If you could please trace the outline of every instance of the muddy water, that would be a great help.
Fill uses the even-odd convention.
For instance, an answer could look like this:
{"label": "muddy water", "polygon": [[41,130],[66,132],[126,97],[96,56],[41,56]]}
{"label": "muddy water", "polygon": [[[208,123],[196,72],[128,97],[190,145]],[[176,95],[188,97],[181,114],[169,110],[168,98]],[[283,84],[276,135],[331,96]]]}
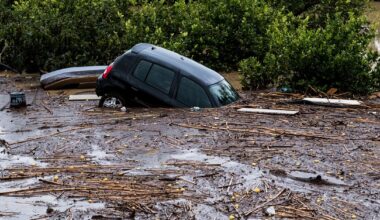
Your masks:
{"label": "muddy water", "polygon": [[85,211],[89,209],[102,209],[105,207],[103,203],[89,203],[86,201],[76,201],[72,200],[58,199],[54,196],[50,195],[44,195],[44,196],[21,198],[5,197],[0,198],[0,206],[2,212],[12,213],[13,215],[7,217],[6,219],[15,220],[38,218],[42,216],[46,215],[48,208],[52,209],[53,212],[64,212],[70,210],[72,212]]}
{"label": "muddy water", "polygon": [[[315,210],[316,218],[322,217],[319,213],[328,214],[338,219],[351,219],[327,207],[332,204],[339,207],[351,202],[360,201],[350,212],[364,219],[378,219],[379,202],[378,172],[378,142],[374,142],[379,130],[378,119],[366,109],[340,109],[312,106],[296,106],[304,112],[294,117],[250,114],[239,114],[232,108],[205,110],[194,112],[183,110],[160,109],[156,110],[134,109],[127,113],[103,111],[95,108],[93,112],[85,111],[96,106],[96,102],[69,102],[66,95],[46,97],[44,92],[37,96],[36,104],[27,107],[25,111],[8,110],[0,111],[0,138],[12,143],[35,137],[44,137],[37,140],[30,140],[20,144],[14,144],[8,148],[0,145],[0,156],[1,176],[7,176],[7,168],[40,167],[59,167],[71,165],[92,164],[108,165],[123,164],[122,169],[106,170],[115,173],[124,172],[122,179],[132,179],[137,176],[151,176],[149,184],[164,186],[170,185],[185,189],[183,196],[151,202],[149,207],[158,211],[157,215],[147,215],[140,213],[140,219],[169,219],[169,215],[179,219],[227,219],[231,213],[236,213],[232,206],[232,197],[236,194],[240,194],[239,207],[245,212],[263,203],[283,189],[288,189],[289,194],[297,194],[297,199],[308,198],[302,201]],[[103,198],[106,205],[84,202],[90,198],[80,197],[79,202],[74,201],[67,192],[61,197],[57,194],[42,193],[38,196],[22,197],[0,196],[0,207],[7,207],[6,212],[16,212],[13,219],[27,219],[45,216],[49,205],[60,214],[72,206],[72,211],[84,209],[99,209],[103,211],[115,211],[111,208],[115,205],[111,199]],[[35,186],[56,187],[42,183],[36,178],[29,178],[22,180],[0,180],[1,192]],[[327,140],[300,136],[290,136],[285,134],[292,131],[310,132],[327,136],[332,135],[342,137],[344,141]],[[270,99],[261,100],[257,94],[249,94],[252,98],[249,103],[266,107],[280,107]],[[185,128],[177,125],[180,124],[214,126],[215,130]],[[330,199],[328,205],[313,206],[319,197]],[[64,173],[61,169],[60,180],[69,180],[73,173]],[[250,130],[246,132],[220,131],[218,127],[231,129]],[[260,209],[250,217],[264,219],[263,213]],[[316,184],[309,180],[321,175],[322,184]],[[86,128],[50,136],[53,132],[82,128]],[[285,175],[274,175],[270,170],[281,169]],[[41,101],[46,101],[46,105],[53,113],[40,106]],[[282,198],[272,204],[288,200],[287,194]],[[266,133],[273,128],[278,129],[279,133]],[[330,203],[336,196],[342,203]],[[77,160],[82,155],[90,159],[87,161]],[[152,117],[138,119],[143,115],[153,115]],[[260,189],[260,193],[252,192],[256,187]],[[69,211],[61,218],[70,217]],[[110,179],[114,176],[98,176]],[[34,93],[29,93],[27,97],[33,97]],[[167,116],[154,117],[163,113]],[[49,215],[50,219],[58,215]],[[282,96],[281,102],[287,98]],[[136,119],[125,119],[131,117]],[[52,176],[46,178],[51,180]]]}
{"label": "muddy water", "polygon": [[44,163],[38,161],[32,157],[28,156],[18,155],[12,155],[8,153],[7,149],[3,148],[5,147],[0,147],[0,159],[1,163],[0,164],[0,168],[3,169],[10,168],[16,166],[33,166],[46,167],[47,165],[48,164]]}

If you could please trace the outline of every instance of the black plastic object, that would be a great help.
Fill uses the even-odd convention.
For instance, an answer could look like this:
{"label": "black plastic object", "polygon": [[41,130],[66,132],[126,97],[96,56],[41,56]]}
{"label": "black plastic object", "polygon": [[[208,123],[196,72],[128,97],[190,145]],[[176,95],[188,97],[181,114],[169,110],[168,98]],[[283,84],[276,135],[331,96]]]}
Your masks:
{"label": "black plastic object", "polygon": [[11,93],[10,94],[10,107],[14,108],[25,107],[26,105],[26,101],[25,94],[22,92],[13,92]]}

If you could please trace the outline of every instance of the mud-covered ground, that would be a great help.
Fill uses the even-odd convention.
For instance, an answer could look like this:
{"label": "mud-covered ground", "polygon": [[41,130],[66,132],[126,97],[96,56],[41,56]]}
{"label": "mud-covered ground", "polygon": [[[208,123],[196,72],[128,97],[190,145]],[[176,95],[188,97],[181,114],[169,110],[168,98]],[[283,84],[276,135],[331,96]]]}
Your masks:
{"label": "mud-covered ground", "polygon": [[[270,93],[241,93],[243,100],[233,106],[217,109],[204,109],[194,112],[189,109],[131,109],[127,112],[103,110],[96,107],[97,101],[68,102],[68,95],[84,91],[63,91],[47,92],[39,88],[37,76],[23,76],[0,73],[0,108],[5,107],[0,113],[0,218],[13,219],[227,219],[380,219],[380,98],[364,100],[365,106],[353,108],[337,108],[289,103],[295,99],[300,99],[301,95]],[[240,113],[236,109],[242,106],[294,110],[301,111],[298,115],[293,116]],[[8,91],[25,91],[29,106],[23,109],[9,109],[7,103],[9,98]]]}

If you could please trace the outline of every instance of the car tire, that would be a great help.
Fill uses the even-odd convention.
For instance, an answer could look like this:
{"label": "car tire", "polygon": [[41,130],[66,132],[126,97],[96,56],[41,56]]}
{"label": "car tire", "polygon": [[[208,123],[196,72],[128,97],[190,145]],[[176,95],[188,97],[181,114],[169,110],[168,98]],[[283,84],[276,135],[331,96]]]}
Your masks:
{"label": "car tire", "polygon": [[111,108],[118,109],[123,107],[126,106],[126,102],[124,98],[119,94],[114,92],[110,92],[112,93],[108,93],[101,97],[100,101],[99,102],[99,107],[104,108]]}

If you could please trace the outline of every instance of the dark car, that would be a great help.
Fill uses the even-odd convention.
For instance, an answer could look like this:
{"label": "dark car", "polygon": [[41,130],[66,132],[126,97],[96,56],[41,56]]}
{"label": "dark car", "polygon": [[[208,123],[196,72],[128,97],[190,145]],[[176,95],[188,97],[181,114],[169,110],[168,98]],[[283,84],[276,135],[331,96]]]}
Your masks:
{"label": "dark car", "polygon": [[106,69],[97,81],[96,91],[97,95],[102,97],[99,103],[99,107],[112,107],[133,106],[140,105],[150,107],[162,106],[160,107],[199,107],[203,108],[218,107],[227,105],[239,99],[239,96],[232,86],[218,73],[190,59],[168,50],[154,45],[142,43],[136,45],[131,49],[119,57],[110,65]]}

